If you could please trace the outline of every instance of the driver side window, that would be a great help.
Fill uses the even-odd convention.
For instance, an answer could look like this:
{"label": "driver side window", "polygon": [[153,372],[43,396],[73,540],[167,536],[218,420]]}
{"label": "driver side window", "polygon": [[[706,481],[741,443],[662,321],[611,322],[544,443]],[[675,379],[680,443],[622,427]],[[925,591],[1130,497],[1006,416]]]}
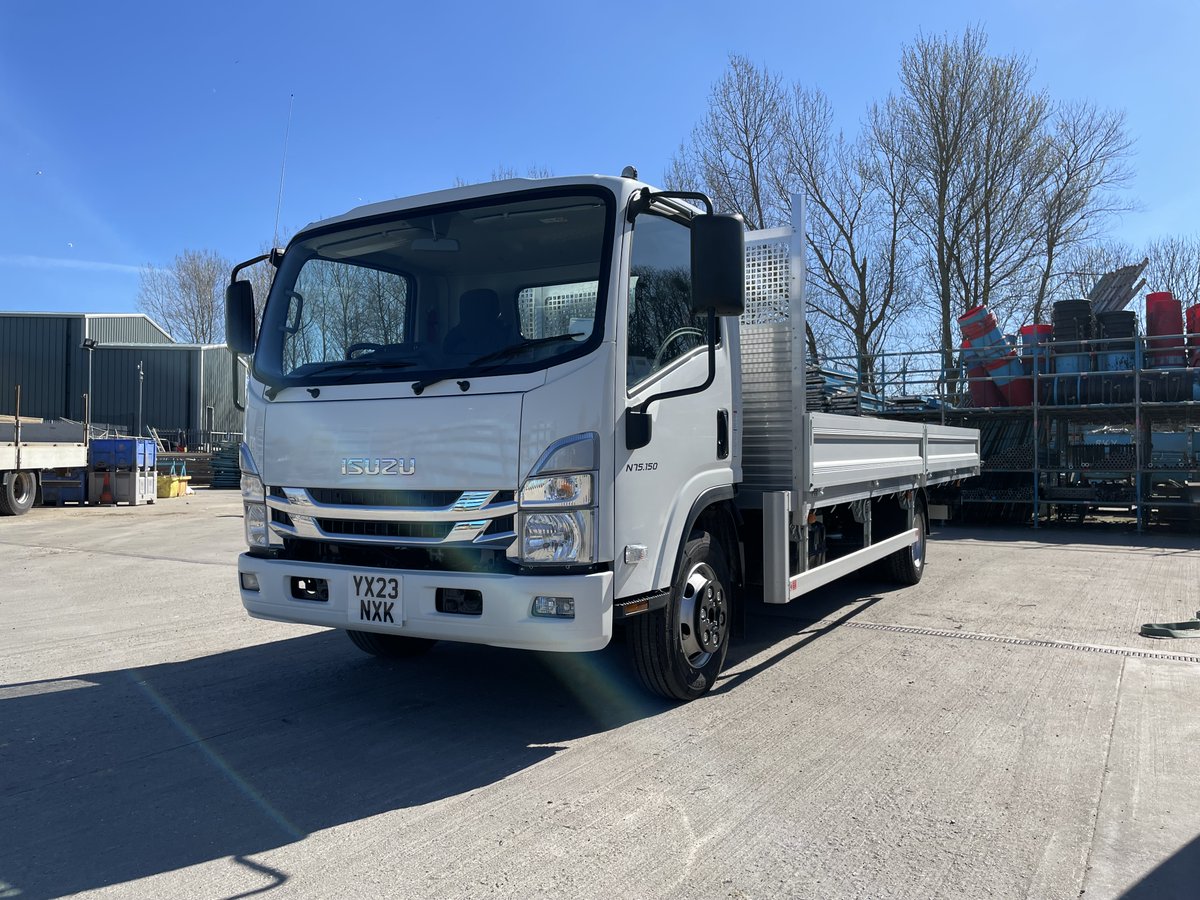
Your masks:
{"label": "driver side window", "polygon": [[630,273],[627,339],[627,386],[632,388],[686,353],[705,344],[706,316],[693,316],[691,306],[690,229],[677,221],[646,211],[635,219]]}

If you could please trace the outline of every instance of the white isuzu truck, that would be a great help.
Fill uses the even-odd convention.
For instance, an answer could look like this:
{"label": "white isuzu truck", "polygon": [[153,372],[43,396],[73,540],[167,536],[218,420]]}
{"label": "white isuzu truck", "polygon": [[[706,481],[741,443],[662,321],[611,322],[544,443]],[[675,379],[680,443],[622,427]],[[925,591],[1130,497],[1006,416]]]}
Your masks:
{"label": "white isuzu truck", "polygon": [[227,294],[227,332],[230,349],[253,356],[241,461],[247,550],[238,563],[242,603],[255,618],[342,628],[360,649],[379,656],[415,656],[439,640],[568,652],[599,650],[622,628],[634,667],[646,688],[672,699],[693,700],[714,685],[746,596],[781,604],[853,570],[878,561],[900,582],[916,583],[926,563],[926,487],[978,473],[978,431],[807,412],[801,207],[791,228],[746,233],[739,218],[715,214],[703,195],[654,190],[628,169],[623,175],[501,181],[366,206],[307,227],[270,260],[278,268],[257,330],[251,289],[234,268]]}

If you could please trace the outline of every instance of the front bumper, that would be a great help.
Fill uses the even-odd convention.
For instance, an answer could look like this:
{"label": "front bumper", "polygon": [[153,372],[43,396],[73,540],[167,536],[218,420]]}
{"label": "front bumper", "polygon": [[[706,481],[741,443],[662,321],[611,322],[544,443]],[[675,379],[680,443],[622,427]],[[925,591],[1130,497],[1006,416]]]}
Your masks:
{"label": "front bumper", "polygon": [[[273,559],[241,554],[238,573],[257,576],[259,591],[240,589],[243,606],[253,618],[513,648],[573,652],[599,650],[608,644],[612,633],[613,584],[611,571],[580,575],[522,576],[456,572],[383,570]],[[391,615],[395,624],[360,621],[360,600],[354,597],[354,576],[398,578],[400,598]],[[436,610],[435,597],[438,587],[481,591],[483,602],[482,615],[445,614]],[[535,595],[570,597],[575,599],[575,619],[535,618],[530,611]],[[296,599],[293,595],[293,579],[326,579],[329,600]]]}

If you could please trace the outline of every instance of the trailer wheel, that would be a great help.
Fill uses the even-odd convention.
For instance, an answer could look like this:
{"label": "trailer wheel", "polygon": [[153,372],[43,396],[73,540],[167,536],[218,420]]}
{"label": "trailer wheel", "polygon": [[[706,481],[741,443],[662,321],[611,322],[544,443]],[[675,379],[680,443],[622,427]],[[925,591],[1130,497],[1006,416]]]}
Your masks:
{"label": "trailer wheel", "polygon": [[686,544],[680,565],[671,589],[671,600],[665,608],[637,617],[629,622],[628,645],[634,667],[643,686],[650,691],[672,700],[689,701],[700,697],[712,687],[724,663],[728,649],[732,622],[729,568],[724,551],[710,534],[702,533]]}
{"label": "trailer wheel", "polygon": [[927,534],[925,510],[922,503],[915,501],[916,506],[913,512],[913,525],[918,531],[918,539],[912,546],[894,552],[887,559],[888,571],[893,581],[905,585],[915,585],[921,580],[925,566],[925,560],[927,549]]}
{"label": "trailer wheel", "polygon": [[361,650],[376,657],[392,659],[417,657],[425,654],[436,644],[437,640],[352,630],[347,630],[347,634],[352,642]]}
{"label": "trailer wheel", "polygon": [[24,471],[18,472],[9,472],[0,485],[0,515],[11,516],[21,515],[32,507],[37,493],[37,480],[34,472]]}

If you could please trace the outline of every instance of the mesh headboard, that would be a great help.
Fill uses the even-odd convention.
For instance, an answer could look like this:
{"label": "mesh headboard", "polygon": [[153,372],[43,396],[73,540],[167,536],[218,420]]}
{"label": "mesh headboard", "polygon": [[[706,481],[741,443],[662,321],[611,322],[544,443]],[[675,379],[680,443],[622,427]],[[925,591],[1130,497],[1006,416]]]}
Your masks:
{"label": "mesh headboard", "polygon": [[781,228],[748,233],[746,240],[746,306],[740,321],[742,392],[742,489],[747,492],[793,490],[793,468],[794,424],[797,413],[796,400],[803,402],[803,387],[799,398],[794,396],[792,363],[793,331],[792,293],[797,289],[792,277],[793,228]]}

